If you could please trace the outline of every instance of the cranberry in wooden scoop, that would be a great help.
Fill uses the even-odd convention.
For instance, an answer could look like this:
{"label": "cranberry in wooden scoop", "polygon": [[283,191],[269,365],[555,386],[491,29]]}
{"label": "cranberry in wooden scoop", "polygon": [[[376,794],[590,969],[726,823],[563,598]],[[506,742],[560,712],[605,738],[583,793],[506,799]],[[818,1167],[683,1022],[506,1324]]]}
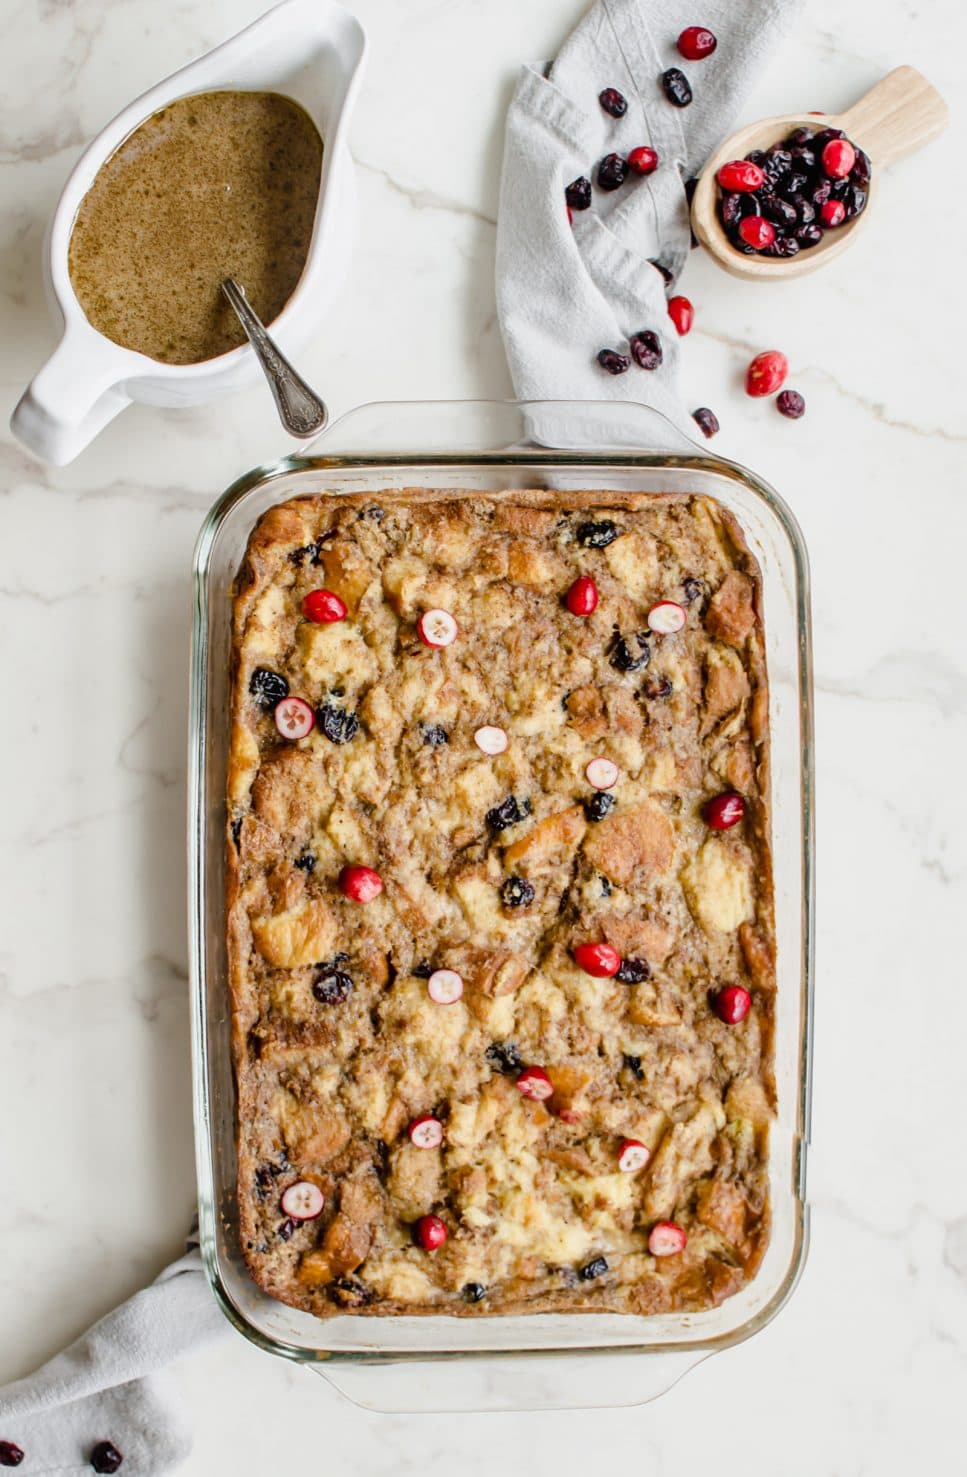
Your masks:
{"label": "cranberry in wooden scoop", "polygon": [[567,592],[566,601],[568,611],[577,616],[587,616],[593,613],[598,604],[599,598],[598,590],[594,580],[588,576],[580,576],[573,583]]}
{"label": "cranberry in wooden scoop", "polygon": [[760,166],[750,160],[735,160],[722,165],[717,174],[718,183],[724,191],[745,193],[758,191],[765,182],[765,173]]}
{"label": "cranberry in wooden scoop", "polygon": [[284,1214],[297,1221],[307,1221],[315,1219],[321,1214],[325,1203],[324,1195],[317,1185],[309,1181],[298,1181],[286,1189],[281,1198],[280,1204]]}
{"label": "cranberry in wooden scoop", "polygon": [[326,589],[318,589],[310,592],[304,597],[301,607],[303,616],[312,622],[329,624],[345,620],[347,613],[347,607],[344,601],[335,593]]}
{"label": "cranberry in wooden scoop", "polygon": [[[934,139],[948,125],[948,106],[926,78],[910,66],[896,68],[842,115],[802,113],[768,118],[744,127],[727,139],[708,161],[700,177],[691,202],[691,224],[695,236],[721,266],[735,276],[756,280],[784,280],[813,270],[844,250],[870,215],[870,206],[880,187],[883,167]],[[801,210],[796,195],[819,211],[823,204],[800,192],[803,182],[820,175],[829,186],[840,180],[859,191],[858,208],[835,229],[824,233],[817,223],[801,217],[795,229],[762,247],[746,238],[748,215],[739,214],[736,185],[729,185],[729,225],[723,222],[720,212],[722,197],[718,176],[724,166],[751,157],[766,176],[759,201],[779,198]],[[818,139],[818,152],[810,147],[813,137]],[[791,148],[786,145],[794,134],[798,138]]]}
{"label": "cranberry in wooden scoop", "polygon": [[748,991],[740,986],[726,986],[719,990],[714,997],[714,1008],[716,1013],[725,1024],[732,1025],[739,1024],[747,1015],[751,1006],[751,997]]}
{"label": "cranberry in wooden scoop", "polygon": [[408,1132],[411,1143],[415,1146],[422,1149],[431,1149],[439,1147],[443,1141],[444,1134],[442,1122],[431,1115],[425,1115],[415,1120],[410,1124]]}
{"label": "cranberry in wooden scoop", "polygon": [[449,612],[436,608],[426,611],[420,618],[417,625],[418,635],[423,643],[432,648],[443,648],[449,646],[455,640],[458,629],[455,619]]}
{"label": "cranberry in wooden scoop", "polygon": [[726,830],[741,822],[745,812],[745,803],[742,796],[735,792],[725,792],[709,800],[704,807],[703,815],[710,828],[717,830]]}
{"label": "cranberry in wooden scoop", "polygon": [[604,943],[584,943],[576,946],[573,951],[574,960],[585,973],[597,978],[607,978],[615,976],[621,967],[621,956],[611,945]]}
{"label": "cranberry in wooden scoop", "polygon": [[517,1077],[516,1086],[522,1095],[536,1101],[544,1101],[553,1096],[554,1087],[546,1071],[538,1066],[529,1066]]}
{"label": "cranberry in wooden scoop", "polygon": [[618,1157],[618,1167],[620,1171],[627,1173],[637,1172],[646,1166],[650,1158],[650,1151],[647,1146],[640,1141],[633,1139],[626,1139],[620,1147]]}
{"label": "cranberry in wooden scoop", "polygon": [[343,868],[339,876],[339,886],[344,895],[351,900],[360,903],[369,903],[383,892],[383,882],[375,871],[365,866],[351,865]]}
{"label": "cranberry in wooden scoop", "polygon": [[425,1215],[417,1221],[414,1230],[415,1240],[424,1250],[432,1252],[438,1249],[446,1242],[448,1234],[446,1227],[442,1220],[434,1215]]}
{"label": "cranberry in wooden scoop", "polygon": [[648,1248],[651,1254],[656,1257],[662,1257],[674,1255],[683,1251],[687,1243],[687,1236],[682,1227],[671,1221],[659,1221],[653,1226],[649,1235]]}

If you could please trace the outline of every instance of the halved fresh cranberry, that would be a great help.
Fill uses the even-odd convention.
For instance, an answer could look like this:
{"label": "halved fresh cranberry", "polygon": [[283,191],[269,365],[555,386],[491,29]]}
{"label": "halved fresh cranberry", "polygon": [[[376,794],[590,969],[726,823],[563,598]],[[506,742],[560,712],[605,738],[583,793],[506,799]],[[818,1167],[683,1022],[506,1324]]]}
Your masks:
{"label": "halved fresh cranberry", "polygon": [[680,53],[686,60],[700,60],[710,55],[717,47],[717,38],[710,30],[702,26],[690,26],[683,30],[678,38],[677,45]]}
{"label": "halved fresh cranberry", "polygon": [[683,336],[689,333],[692,327],[694,319],[694,309],[690,300],[686,296],[678,295],[668,299],[668,313],[679,335]]}
{"label": "halved fresh cranberry", "polygon": [[686,625],[687,615],[685,609],[674,601],[660,601],[651,607],[647,616],[647,622],[650,629],[659,634],[673,634],[681,630]]}
{"label": "halved fresh cranberry", "polygon": [[434,1215],[425,1215],[417,1221],[414,1230],[415,1239],[424,1250],[432,1252],[438,1249],[446,1242],[448,1235],[444,1222],[438,1217]]}
{"label": "halved fresh cranberry", "polygon": [[464,982],[459,973],[451,969],[443,968],[434,971],[427,980],[427,993],[433,1002],[442,1005],[448,1005],[456,1002],[462,997],[464,990]]}
{"label": "halved fresh cranberry", "polygon": [[745,811],[745,803],[743,797],[736,792],[725,792],[714,797],[705,804],[703,815],[710,828],[717,830],[727,830],[739,823],[743,818]]}
{"label": "halved fresh cranberry", "polygon": [[573,949],[574,960],[583,971],[596,978],[607,978],[615,976],[621,967],[621,957],[617,950],[608,943],[582,943]]}
{"label": "halved fresh cranberry", "polygon": [[347,613],[346,603],[335,593],[326,589],[317,589],[308,593],[302,601],[301,610],[306,619],[316,623],[333,623],[345,620]]}
{"label": "halved fresh cranberry", "polygon": [[714,1008],[716,1013],[725,1024],[734,1025],[740,1023],[747,1015],[751,1006],[751,997],[748,991],[740,986],[725,986],[714,995]]}
{"label": "halved fresh cranberry", "polygon": [[638,146],[630,151],[627,157],[628,164],[632,171],[643,176],[650,175],[659,165],[659,156],[656,150],[648,146]]}
{"label": "halved fresh cranberry", "polygon": [[649,1235],[648,1246],[649,1252],[656,1257],[664,1257],[679,1254],[684,1250],[687,1243],[687,1235],[681,1226],[669,1221],[659,1221],[653,1226]]}
{"label": "halved fresh cranberry", "polygon": [[743,218],[739,223],[737,232],[742,241],[756,250],[761,250],[772,245],[776,238],[776,227],[764,217],[759,215],[752,215]]}
{"label": "halved fresh cranberry", "polygon": [[571,585],[566,596],[566,604],[569,611],[576,616],[587,616],[593,613],[599,603],[599,593],[594,580],[588,576],[580,576]]}
{"label": "halved fresh cranberry", "polygon": [[24,1458],[24,1451],[14,1442],[3,1440],[0,1443],[0,1467],[14,1468],[20,1465]]}
{"label": "halved fresh cranberry", "polygon": [[554,1087],[546,1071],[538,1066],[527,1066],[516,1079],[516,1086],[523,1096],[536,1101],[544,1101],[550,1098],[554,1092]]}
{"label": "halved fresh cranberry", "polygon": [[344,895],[351,900],[360,903],[369,903],[383,892],[383,882],[375,871],[365,866],[351,865],[343,868],[339,876],[339,886]]}
{"label": "halved fresh cranberry", "polygon": [[765,172],[760,166],[747,160],[737,160],[722,164],[717,173],[717,180],[722,189],[729,192],[745,193],[759,190],[765,181]]}
{"label": "halved fresh cranberry", "polygon": [[846,217],[846,206],[841,200],[830,199],[822,203],[819,209],[820,221],[825,228],[835,228],[842,224]]}
{"label": "halved fresh cranberry", "polygon": [[484,725],[474,731],[474,740],[478,748],[484,753],[491,756],[496,756],[506,751],[509,741],[507,733],[502,727],[490,725]]}
{"label": "halved fresh cranberry", "polygon": [[278,703],[274,710],[274,717],[277,729],[282,736],[293,741],[299,740],[307,736],[315,726],[315,714],[310,704],[301,698],[294,696],[289,696]]}
{"label": "halved fresh cranberry", "polygon": [[822,150],[822,164],[825,174],[834,179],[845,179],[852,171],[856,162],[856,151],[849,139],[831,139]]}
{"label": "halved fresh cranberry", "polygon": [[763,397],[777,392],[785,381],[788,371],[788,361],[785,355],[776,350],[760,352],[751,362],[746,373],[746,393],[753,397]]}
{"label": "halved fresh cranberry", "polygon": [[298,1221],[308,1221],[316,1219],[324,1209],[325,1199],[322,1190],[311,1181],[303,1180],[290,1185],[283,1194],[280,1202],[283,1213],[292,1219]]}
{"label": "halved fresh cranberry", "polygon": [[410,1140],[415,1146],[421,1149],[433,1149],[438,1147],[443,1143],[444,1133],[442,1122],[431,1115],[425,1115],[414,1120],[409,1126],[408,1132]]}
{"label": "halved fresh cranberry", "polygon": [[620,775],[617,765],[605,757],[596,757],[587,764],[585,772],[588,781],[595,790],[605,791],[612,789]]}
{"label": "halved fresh cranberry", "polygon": [[618,1167],[620,1171],[627,1173],[637,1172],[646,1166],[650,1158],[650,1151],[647,1146],[640,1141],[633,1139],[627,1139],[621,1144],[618,1155]]}
{"label": "halved fresh cranberry", "polygon": [[599,95],[599,101],[603,109],[610,115],[616,118],[622,118],[627,111],[628,104],[624,96],[615,87],[607,87]]}
{"label": "halved fresh cranberry", "polygon": [[435,649],[447,647],[455,640],[458,632],[457,622],[449,612],[434,607],[422,614],[417,624],[418,635],[425,645]]}

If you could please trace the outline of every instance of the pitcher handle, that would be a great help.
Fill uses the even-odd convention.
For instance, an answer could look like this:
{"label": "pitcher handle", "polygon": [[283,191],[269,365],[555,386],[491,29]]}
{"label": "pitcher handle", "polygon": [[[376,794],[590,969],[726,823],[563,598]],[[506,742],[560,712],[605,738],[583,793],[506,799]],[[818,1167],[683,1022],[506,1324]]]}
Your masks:
{"label": "pitcher handle", "polygon": [[72,461],[132,400],[120,387],[117,351],[98,336],[80,334],[67,330],[56,349],[25,390],[11,417],[11,429],[21,442],[38,457],[57,467]]}

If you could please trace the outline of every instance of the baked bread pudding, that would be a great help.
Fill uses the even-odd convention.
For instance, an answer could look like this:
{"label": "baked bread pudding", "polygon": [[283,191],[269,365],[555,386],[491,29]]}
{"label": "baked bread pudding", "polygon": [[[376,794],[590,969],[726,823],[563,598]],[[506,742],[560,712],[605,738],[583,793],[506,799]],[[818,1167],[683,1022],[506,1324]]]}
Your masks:
{"label": "baked bread pudding", "polygon": [[708,497],[524,490],[489,494],[413,491],[301,498],[271,509],[254,529],[236,586],[227,847],[228,957],[238,1104],[238,1195],[243,1249],[253,1278],[269,1295],[318,1315],[693,1311],[717,1304],[753,1277],[768,1242],[768,1130],[773,1111],[774,922],[769,839],[768,710],[759,571],[732,516]]}

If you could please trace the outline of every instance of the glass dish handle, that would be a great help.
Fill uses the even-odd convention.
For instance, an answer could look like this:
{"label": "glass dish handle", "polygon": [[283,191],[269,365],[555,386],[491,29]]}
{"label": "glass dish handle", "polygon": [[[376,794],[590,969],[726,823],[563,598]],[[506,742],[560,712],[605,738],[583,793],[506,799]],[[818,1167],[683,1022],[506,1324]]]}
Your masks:
{"label": "glass dish handle", "polygon": [[684,1374],[708,1357],[709,1350],[683,1352],[579,1357],[502,1357],[491,1360],[454,1359],[372,1364],[363,1362],[308,1365],[351,1402],[364,1409],[389,1414],[471,1413],[631,1407],[646,1404],[670,1390]]}

